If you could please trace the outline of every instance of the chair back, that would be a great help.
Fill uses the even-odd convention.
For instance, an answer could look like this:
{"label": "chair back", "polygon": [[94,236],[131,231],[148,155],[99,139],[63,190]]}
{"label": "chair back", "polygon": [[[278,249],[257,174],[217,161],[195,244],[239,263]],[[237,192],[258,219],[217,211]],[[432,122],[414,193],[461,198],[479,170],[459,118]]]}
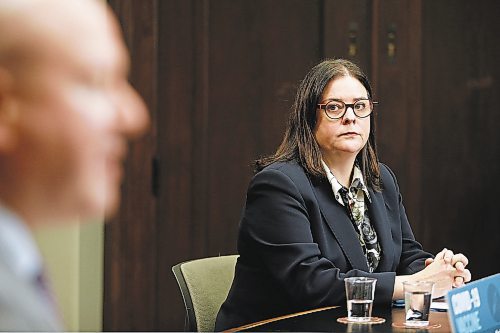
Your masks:
{"label": "chair back", "polygon": [[213,332],[215,327],[215,322],[218,311],[228,295],[234,276],[235,266],[238,255],[230,255],[226,256],[212,257],[183,262],[171,267],[180,288],[186,310],[185,331]]}

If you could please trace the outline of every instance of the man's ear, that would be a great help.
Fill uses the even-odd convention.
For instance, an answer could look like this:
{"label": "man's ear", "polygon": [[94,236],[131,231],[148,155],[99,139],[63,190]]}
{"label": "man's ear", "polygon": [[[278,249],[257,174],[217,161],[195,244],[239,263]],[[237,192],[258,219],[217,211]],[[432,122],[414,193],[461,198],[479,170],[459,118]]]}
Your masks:
{"label": "man's ear", "polygon": [[14,95],[14,83],[12,75],[9,71],[0,65],[0,153],[4,153],[10,151],[15,146],[17,139],[16,128],[19,114],[18,111],[18,105]]}

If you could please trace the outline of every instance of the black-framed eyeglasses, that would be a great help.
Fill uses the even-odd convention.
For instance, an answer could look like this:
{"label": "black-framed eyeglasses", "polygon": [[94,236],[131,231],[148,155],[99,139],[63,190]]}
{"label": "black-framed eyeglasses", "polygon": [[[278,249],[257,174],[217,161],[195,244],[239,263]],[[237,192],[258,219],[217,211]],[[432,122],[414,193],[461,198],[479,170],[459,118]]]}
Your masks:
{"label": "black-framed eyeglasses", "polygon": [[355,103],[351,104],[347,104],[340,100],[331,100],[326,103],[318,104],[318,108],[324,110],[326,115],[331,119],[339,119],[343,117],[349,107],[353,110],[354,114],[359,118],[363,118],[367,117],[372,113],[374,106],[379,103],[368,99],[358,99]]}

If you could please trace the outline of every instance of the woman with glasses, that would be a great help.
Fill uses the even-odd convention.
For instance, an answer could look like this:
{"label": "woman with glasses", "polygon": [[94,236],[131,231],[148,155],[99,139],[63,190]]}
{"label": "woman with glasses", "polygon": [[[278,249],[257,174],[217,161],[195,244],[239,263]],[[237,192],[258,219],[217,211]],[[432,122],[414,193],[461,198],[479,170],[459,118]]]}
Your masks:
{"label": "woman with glasses", "polygon": [[221,330],[294,312],[330,305],[345,305],[344,278],[360,276],[377,278],[374,303],[390,306],[393,300],[403,298],[402,282],[408,280],[430,280],[437,283],[433,297],[439,297],[452,288],[470,280],[470,272],[465,267],[468,263],[466,256],[444,249],[434,257],[415,240],[405,212],[395,175],[388,167],[378,161],[375,141],[374,108],[377,104],[372,98],[372,90],[367,78],[355,64],[346,60],[324,60],[309,72],[299,86],[283,141],[274,155],[256,161],[257,173],[250,183],[240,225],[238,244],[239,257],[231,290],[218,315],[216,329]]}

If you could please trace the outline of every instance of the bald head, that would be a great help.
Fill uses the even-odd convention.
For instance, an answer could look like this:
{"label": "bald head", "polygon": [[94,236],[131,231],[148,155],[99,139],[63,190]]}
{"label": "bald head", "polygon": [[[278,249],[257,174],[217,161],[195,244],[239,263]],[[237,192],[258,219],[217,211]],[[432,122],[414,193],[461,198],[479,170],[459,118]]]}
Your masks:
{"label": "bald head", "polygon": [[0,0],[0,102],[0,192],[0,202],[5,203],[31,223],[41,220],[59,220],[66,218],[99,215],[112,212],[117,208],[122,166],[127,140],[143,133],[149,120],[143,102],[127,81],[129,59],[116,20],[103,1],[91,0]]}
{"label": "bald head", "polygon": [[98,36],[107,32],[116,35],[112,37],[119,38],[118,26],[115,19],[103,1],[88,0],[0,0],[0,7],[0,52],[0,65],[16,68],[26,66],[31,61],[41,61],[60,52],[66,43],[78,43],[81,36]]}

